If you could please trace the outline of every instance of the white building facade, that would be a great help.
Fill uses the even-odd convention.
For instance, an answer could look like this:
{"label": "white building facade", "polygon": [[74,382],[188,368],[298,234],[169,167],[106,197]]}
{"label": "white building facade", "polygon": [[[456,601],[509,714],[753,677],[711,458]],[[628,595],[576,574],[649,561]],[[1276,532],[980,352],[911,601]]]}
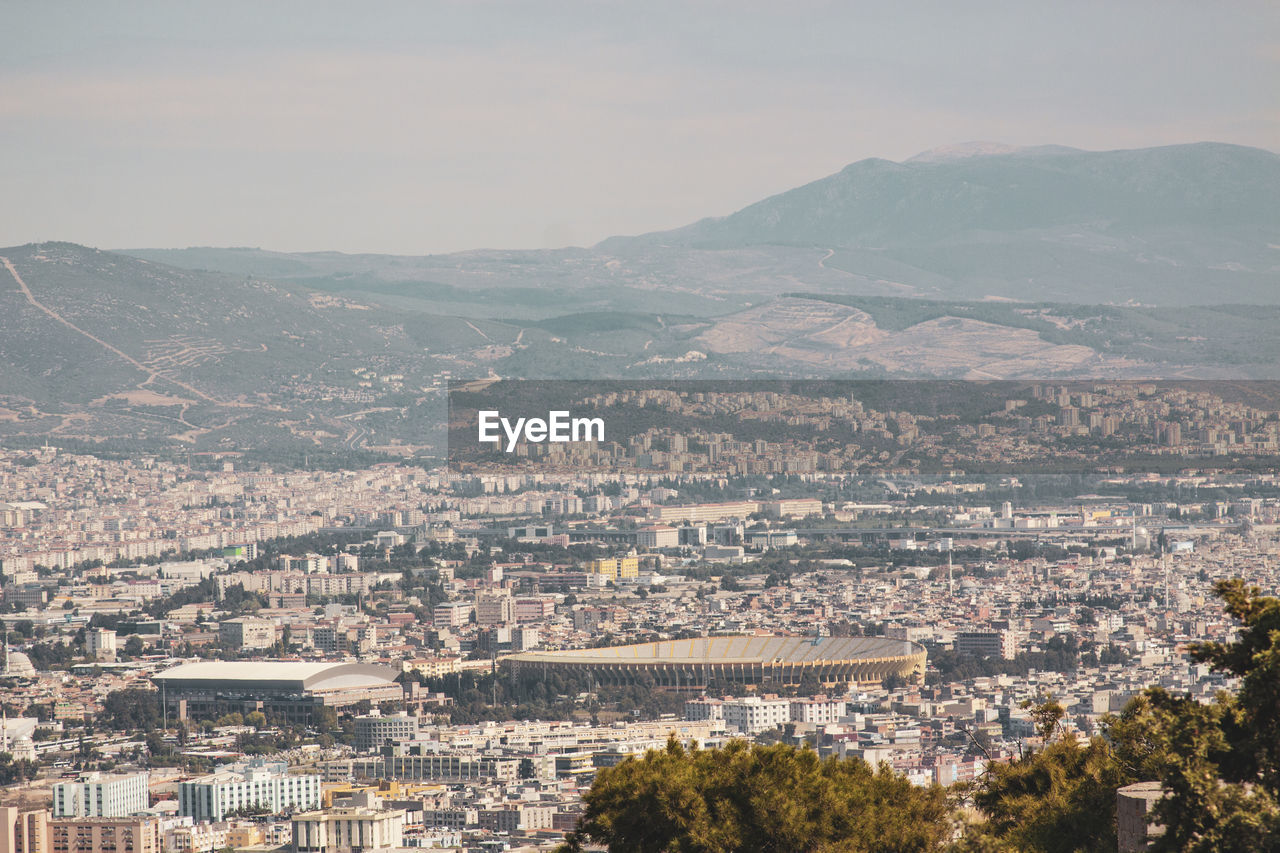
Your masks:
{"label": "white building facade", "polygon": [[787,699],[751,696],[723,702],[722,713],[726,726],[748,734],[753,734],[774,729],[778,726],[790,721],[791,702]]}
{"label": "white building facade", "polygon": [[145,772],[123,775],[109,775],[93,772],[81,775],[76,781],[64,781],[53,784],[53,804],[52,813],[54,818],[77,817],[127,817],[144,811],[149,808],[149,774]]}
{"label": "white building facade", "polygon": [[317,775],[288,775],[286,762],[257,761],[223,768],[208,776],[179,784],[179,814],[199,820],[222,821],[230,813],[261,810],[276,813],[319,808],[321,801],[321,777]]}

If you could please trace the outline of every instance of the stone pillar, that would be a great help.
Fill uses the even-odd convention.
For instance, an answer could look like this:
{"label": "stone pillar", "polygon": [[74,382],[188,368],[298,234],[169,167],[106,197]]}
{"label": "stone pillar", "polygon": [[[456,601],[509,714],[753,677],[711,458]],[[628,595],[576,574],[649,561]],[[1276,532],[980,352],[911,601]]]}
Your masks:
{"label": "stone pillar", "polygon": [[1138,853],[1149,849],[1151,840],[1163,834],[1163,826],[1149,824],[1148,815],[1151,809],[1163,796],[1161,782],[1150,781],[1137,783],[1120,788],[1117,792],[1117,844],[1119,853]]}

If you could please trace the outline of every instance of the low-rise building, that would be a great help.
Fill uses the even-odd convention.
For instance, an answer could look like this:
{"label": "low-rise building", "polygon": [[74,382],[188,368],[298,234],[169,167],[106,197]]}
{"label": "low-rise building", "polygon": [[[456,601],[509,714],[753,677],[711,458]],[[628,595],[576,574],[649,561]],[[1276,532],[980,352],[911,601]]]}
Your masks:
{"label": "low-rise building", "polygon": [[377,797],[366,796],[363,805],[306,812],[293,816],[293,853],[367,853],[404,847],[405,811],[398,809],[383,809]]}

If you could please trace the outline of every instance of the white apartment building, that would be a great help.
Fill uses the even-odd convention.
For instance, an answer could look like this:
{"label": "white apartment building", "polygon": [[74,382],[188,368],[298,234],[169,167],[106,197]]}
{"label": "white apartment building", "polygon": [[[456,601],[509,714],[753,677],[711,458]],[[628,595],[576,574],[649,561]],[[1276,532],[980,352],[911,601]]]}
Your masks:
{"label": "white apartment building", "polygon": [[701,697],[686,701],[684,708],[684,720],[689,721],[719,720],[724,719],[723,710],[724,700]]}
{"label": "white apartment building", "polygon": [[760,504],[754,501],[713,503],[694,505],[664,505],[654,506],[649,509],[649,519],[675,523],[686,522],[705,522],[733,518],[746,518],[759,510]]}
{"label": "white apartment building", "polygon": [[764,698],[757,696],[750,696],[723,702],[722,708],[723,718],[727,727],[749,734],[771,730],[790,721],[791,704],[789,699],[775,698]]}
{"label": "white apartment building", "polygon": [[53,802],[52,815],[56,818],[79,817],[127,817],[149,809],[149,774],[145,772],[123,775],[109,775],[97,772],[81,774],[77,780],[57,782],[53,786]]}
{"label": "white apartment building", "polygon": [[818,724],[824,724],[838,722],[845,714],[846,704],[844,700],[831,699],[819,696],[814,698],[792,699],[790,703],[790,721]]}
{"label": "white apartment building", "polygon": [[331,569],[332,562],[330,557],[317,554],[308,554],[303,556],[280,555],[277,562],[278,568],[283,571],[296,571],[309,574],[320,573],[328,573]]}
{"label": "white apartment building", "polygon": [[655,548],[677,547],[679,543],[679,534],[676,528],[663,525],[654,525],[640,529],[637,533],[636,545],[640,547]]}
{"label": "white apartment building", "polygon": [[425,678],[438,678],[460,671],[461,658],[456,657],[444,657],[440,658],[428,658],[405,661],[401,664],[404,672],[416,671],[422,674]]}
{"label": "white apartment building", "polygon": [[113,630],[102,628],[97,628],[86,631],[86,649],[89,656],[97,660],[113,660],[118,650],[117,633]]}
{"label": "white apartment building", "polygon": [[458,627],[469,623],[472,610],[472,605],[466,602],[444,602],[435,606],[433,613],[433,623],[435,627]]}
{"label": "white apartment building", "polygon": [[765,502],[762,506],[763,511],[771,518],[796,517],[802,518],[813,515],[822,515],[823,507],[821,500],[808,498],[795,498]]}
{"label": "white apartment building", "polygon": [[384,778],[413,781],[468,782],[477,781],[514,782],[518,777],[519,761],[513,758],[501,758],[484,755],[452,753],[448,754],[394,755],[385,760]]}
{"label": "white apartment building", "polygon": [[293,810],[318,808],[321,803],[321,777],[317,775],[289,775],[286,762],[260,760],[238,765],[229,765],[208,776],[179,783],[179,814],[200,820],[221,821],[230,813],[245,809],[261,808],[276,813]]}
{"label": "white apartment building", "polygon": [[228,847],[228,837],[230,824],[222,822],[216,823],[203,822],[195,823],[189,818],[183,818],[181,823],[172,823],[164,829],[164,837],[163,848],[166,853],[211,853]]}
{"label": "white apartment building", "polygon": [[518,805],[513,804],[498,808],[478,810],[478,824],[480,829],[498,833],[512,834],[518,832],[528,832],[551,829],[556,808],[552,807],[522,804]]}

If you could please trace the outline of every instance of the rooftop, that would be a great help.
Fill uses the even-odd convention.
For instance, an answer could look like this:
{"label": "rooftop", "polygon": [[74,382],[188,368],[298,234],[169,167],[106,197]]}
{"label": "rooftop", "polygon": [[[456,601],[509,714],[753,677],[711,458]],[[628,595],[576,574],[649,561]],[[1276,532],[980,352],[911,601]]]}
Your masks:
{"label": "rooftop", "polygon": [[687,639],[571,651],[533,652],[511,656],[516,660],[526,662],[643,663],[792,663],[858,661],[913,655],[923,651],[921,647],[908,641],[871,637],[836,638],[832,637],[736,636]]}
{"label": "rooftop", "polygon": [[400,673],[391,667],[345,662],[255,661],[241,662],[208,661],[180,665],[157,674],[154,679],[157,683],[170,685],[223,682],[251,683],[266,686],[290,686],[300,689],[328,689],[385,684],[393,681]]}

